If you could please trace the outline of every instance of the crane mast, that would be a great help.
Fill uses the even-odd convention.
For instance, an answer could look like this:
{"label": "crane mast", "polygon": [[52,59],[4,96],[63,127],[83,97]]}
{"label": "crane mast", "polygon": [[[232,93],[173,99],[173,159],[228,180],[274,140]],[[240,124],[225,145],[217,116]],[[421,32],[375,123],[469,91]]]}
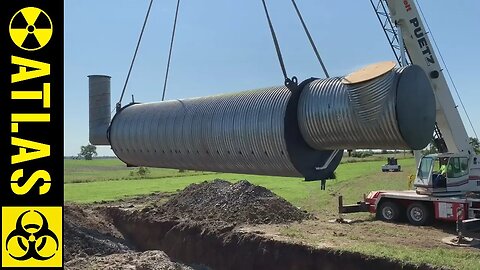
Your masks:
{"label": "crane mast", "polygon": [[437,125],[441,132],[449,153],[461,153],[467,155],[474,155],[475,152],[469,142],[469,138],[448,85],[433,47],[414,1],[412,0],[386,0],[391,19],[399,29],[403,39],[403,43],[409,55],[411,62],[416,65],[422,67],[428,76],[434,91],[436,102],[436,119]]}

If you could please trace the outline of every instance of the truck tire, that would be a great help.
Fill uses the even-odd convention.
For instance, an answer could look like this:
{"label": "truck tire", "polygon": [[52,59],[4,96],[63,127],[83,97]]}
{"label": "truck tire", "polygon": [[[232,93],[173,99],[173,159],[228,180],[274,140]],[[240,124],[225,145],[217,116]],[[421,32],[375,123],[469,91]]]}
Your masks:
{"label": "truck tire", "polygon": [[407,217],[410,223],[411,224],[417,226],[422,226],[429,225],[433,220],[432,212],[430,207],[429,207],[424,203],[419,202],[415,202],[411,204],[410,204],[407,209]]}
{"label": "truck tire", "polygon": [[376,214],[377,219],[379,219],[384,221],[391,222],[397,221],[399,220],[401,215],[400,216],[401,209],[399,205],[393,201],[385,201],[381,203],[377,209]]}

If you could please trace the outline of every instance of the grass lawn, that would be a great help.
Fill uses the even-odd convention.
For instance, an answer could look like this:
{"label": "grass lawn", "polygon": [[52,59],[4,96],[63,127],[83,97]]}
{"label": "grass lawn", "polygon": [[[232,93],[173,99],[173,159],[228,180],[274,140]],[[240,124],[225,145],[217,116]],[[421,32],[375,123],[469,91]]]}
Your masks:
{"label": "grass lawn", "polygon": [[394,248],[390,244],[374,243],[368,243],[368,242],[361,245],[353,245],[345,250],[354,251],[369,255],[390,258],[395,258],[404,261],[408,261],[417,264],[428,264],[462,270],[480,270],[480,252],[462,250],[457,248],[447,247],[429,249],[421,248],[414,248],[399,245]]}
{"label": "grass lawn", "polygon": [[263,186],[288,200],[297,206],[316,212],[324,209],[325,205],[329,205],[333,194],[340,192],[348,199],[358,200],[362,194],[374,189],[405,189],[407,185],[407,172],[413,173],[413,159],[405,159],[400,162],[405,173],[381,173],[380,168],[384,161],[357,162],[341,164],[336,172],[337,179],[328,181],[326,191],[320,190],[320,185],[318,181],[306,182],[302,178],[279,177],[235,174],[217,173],[202,174],[201,172],[190,172],[180,173],[176,170],[170,169],[151,169],[151,173],[147,179],[127,179],[132,168],[127,168],[118,159],[107,159],[90,161],[78,160],[65,160],[65,200],[76,202],[90,202],[104,200],[112,200],[124,197],[156,192],[175,192],[184,188],[190,184],[219,178],[231,181],[247,180],[255,184]]}
{"label": "grass lawn", "polygon": [[[80,183],[101,181],[125,179],[131,179],[136,177],[130,177],[130,172],[135,171],[136,168],[127,168],[123,162],[116,158],[106,158],[108,159],[82,160],[64,159],[64,175],[65,183]],[[150,174],[146,177],[151,178],[176,177],[190,175],[201,175],[206,173],[201,172],[187,171],[188,172],[179,173],[177,169],[149,168]]]}

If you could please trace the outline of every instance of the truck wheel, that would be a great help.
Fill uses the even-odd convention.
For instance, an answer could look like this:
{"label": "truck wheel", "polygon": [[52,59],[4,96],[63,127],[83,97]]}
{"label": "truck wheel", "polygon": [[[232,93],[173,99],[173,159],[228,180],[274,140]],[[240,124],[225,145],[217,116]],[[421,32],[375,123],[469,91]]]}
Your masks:
{"label": "truck wheel", "polygon": [[432,220],[432,213],[430,209],[426,204],[419,202],[415,202],[411,204],[410,204],[408,208],[407,209],[407,217],[409,221],[412,225],[418,226],[422,226],[430,224]]}
{"label": "truck wheel", "polygon": [[382,203],[381,203],[379,207],[377,208],[377,212],[376,214],[377,218],[388,222],[398,221],[400,217],[400,208],[398,204],[392,201],[386,201]]}

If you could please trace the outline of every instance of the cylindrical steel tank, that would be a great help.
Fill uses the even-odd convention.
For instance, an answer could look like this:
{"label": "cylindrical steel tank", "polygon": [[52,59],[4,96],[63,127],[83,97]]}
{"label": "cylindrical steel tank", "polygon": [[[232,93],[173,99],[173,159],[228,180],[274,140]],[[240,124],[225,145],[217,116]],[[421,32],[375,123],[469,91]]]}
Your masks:
{"label": "cylindrical steel tank", "polygon": [[297,122],[297,106],[298,94],[293,94],[285,87],[269,88],[232,94],[189,99],[141,104],[132,104],[118,113],[112,121],[109,136],[112,148],[116,155],[127,164],[157,167],[175,168],[268,175],[305,177],[307,179],[324,179],[330,177],[340,161],[343,151],[318,151],[308,146],[301,137]]}
{"label": "cylindrical steel tank", "polygon": [[324,79],[309,79],[292,91],[283,86],[216,96],[140,104],[130,104],[119,110],[112,120],[108,132],[108,140],[115,154],[126,163],[130,165],[269,175],[290,176],[301,176],[308,180],[325,179],[331,177],[342,157],[344,149],[375,148],[420,149],[428,144],[433,133],[435,118],[435,102],[431,86],[423,70],[416,66],[395,69],[393,62],[386,65],[374,66],[352,76]]}
{"label": "cylindrical steel tank", "polygon": [[99,75],[90,75],[89,77],[89,140],[91,144],[98,145],[108,145],[110,144],[107,138],[107,130],[109,127],[111,119],[111,103],[110,99],[111,93],[110,84],[111,76]]}
{"label": "cylindrical steel tank", "polygon": [[435,118],[435,99],[429,81],[422,69],[417,66],[409,66],[405,68],[394,69],[374,79],[352,84],[346,84],[342,78],[335,78],[313,81],[304,88],[301,94],[298,107],[299,108],[298,121],[303,136],[309,145],[316,149],[422,149],[431,141]]}

